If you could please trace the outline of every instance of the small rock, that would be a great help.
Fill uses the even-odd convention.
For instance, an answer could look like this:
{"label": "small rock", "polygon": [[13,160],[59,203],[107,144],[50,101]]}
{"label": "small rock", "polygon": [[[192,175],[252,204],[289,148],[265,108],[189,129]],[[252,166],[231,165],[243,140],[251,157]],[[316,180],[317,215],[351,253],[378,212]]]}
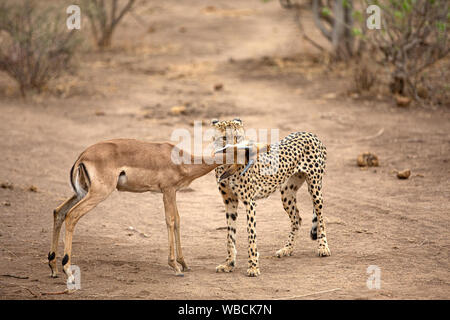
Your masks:
{"label": "small rock", "polygon": [[215,91],[219,91],[223,89],[223,84],[219,83],[214,85],[214,89]]}
{"label": "small rock", "polygon": [[379,161],[377,155],[374,154],[370,152],[365,152],[357,156],[357,165],[361,167],[374,167],[379,166]]}
{"label": "small rock", "polygon": [[28,191],[33,192],[37,192],[38,190],[38,188],[36,186],[32,185],[28,188]]}
{"label": "small rock", "polygon": [[170,109],[170,113],[173,115],[178,115],[187,113],[186,112],[186,107],[184,106],[175,106]]}
{"label": "small rock", "polygon": [[8,201],[4,201],[3,204],[5,206],[9,206],[7,207],[11,206],[11,203]]}
{"label": "small rock", "polygon": [[330,93],[328,93],[324,95],[323,96],[324,99],[336,99],[337,95],[336,93],[332,92]]}
{"label": "small rock", "polygon": [[10,190],[14,189],[14,187],[12,183],[6,182],[4,182],[0,184],[0,187],[6,189],[10,189]]}
{"label": "small rock", "polygon": [[[206,126],[210,124],[210,122],[206,120],[202,119],[201,121],[201,125],[204,126]],[[188,124],[193,127],[195,126],[195,123],[199,120],[195,120],[193,121],[192,121]]]}
{"label": "small rock", "polygon": [[411,173],[412,172],[408,169],[402,171],[399,171],[397,174],[397,178],[402,179],[408,179],[410,177]]}
{"label": "small rock", "polygon": [[95,111],[95,115],[98,116],[104,116],[105,114],[105,112],[103,111]]}
{"label": "small rock", "polygon": [[403,96],[397,95],[395,97],[397,106],[402,107],[407,107],[411,102],[411,98]]}
{"label": "small rock", "polygon": [[217,10],[218,9],[214,6],[208,6],[203,9],[205,12],[213,12]]}

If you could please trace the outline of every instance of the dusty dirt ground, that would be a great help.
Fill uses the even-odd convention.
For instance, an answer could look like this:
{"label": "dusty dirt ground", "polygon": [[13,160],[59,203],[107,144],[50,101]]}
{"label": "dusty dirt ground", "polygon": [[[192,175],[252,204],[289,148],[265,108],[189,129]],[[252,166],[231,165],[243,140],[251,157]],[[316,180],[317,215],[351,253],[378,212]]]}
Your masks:
{"label": "dusty dirt ground", "polygon": [[[129,16],[115,36],[113,49],[103,53],[86,50],[79,58],[82,66],[61,81],[56,94],[20,99],[12,81],[1,74],[0,124],[0,182],[13,184],[13,188],[0,188],[0,299],[282,299],[286,298],[325,299],[450,299],[449,265],[450,109],[398,108],[388,99],[353,99],[344,94],[350,80],[337,72],[330,73],[325,64],[314,58],[314,49],[300,40],[290,12],[281,9],[277,1],[215,1],[212,8],[208,2],[194,0],[180,1],[170,0],[135,11],[143,20]],[[325,207],[324,214],[332,257],[320,258],[316,255],[317,243],[308,239],[313,207],[304,185],[297,195],[303,223],[294,256],[279,259],[274,257],[275,251],[282,247],[288,235],[290,222],[282,207],[279,192],[258,203],[257,213],[261,276],[252,279],[246,276],[247,237],[244,210],[240,205],[237,232],[238,266],[233,274],[216,274],[214,268],[226,258],[225,210],[212,173],[195,181],[187,191],[178,193],[178,203],[182,221],[182,243],[186,259],[193,269],[182,278],[176,277],[167,265],[168,246],[161,194],[114,193],[78,223],[73,240],[73,263],[82,269],[81,290],[69,295],[39,296],[39,292],[52,292],[65,290],[65,276],[51,279],[47,261],[53,221],[52,210],[72,192],[68,180],[69,171],[78,154],[87,146],[101,140],[120,137],[168,141],[174,128],[185,128],[192,131],[192,120],[230,119],[239,116],[248,128],[279,128],[281,137],[295,131],[311,131],[319,136],[328,149],[328,161],[324,184]],[[356,166],[356,155],[369,149],[380,157],[380,167],[362,170]],[[368,265],[377,265],[381,271],[381,290],[369,290],[366,285]],[[408,168],[413,172],[408,180],[398,180],[394,171]],[[169,113],[170,107],[187,105],[187,114],[174,116]],[[127,229],[131,226],[148,235],[144,237]],[[61,239],[58,255],[59,267],[63,244]],[[214,91],[215,84],[223,84],[223,90]],[[311,37],[318,35],[311,26]],[[30,191],[29,186],[36,186],[37,192]]]}

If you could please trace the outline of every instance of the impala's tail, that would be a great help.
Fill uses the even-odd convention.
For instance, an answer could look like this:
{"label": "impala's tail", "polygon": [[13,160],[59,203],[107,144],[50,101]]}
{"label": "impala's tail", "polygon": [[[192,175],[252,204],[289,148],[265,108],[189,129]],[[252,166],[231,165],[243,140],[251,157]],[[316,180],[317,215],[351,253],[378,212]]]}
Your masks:
{"label": "impala's tail", "polygon": [[70,181],[73,189],[79,199],[83,198],[87,193],[89,189],[91,183],[90,178],[88,172],[84,163],[79,161],[79,158],[75,163],[71,169],[70,174]]}

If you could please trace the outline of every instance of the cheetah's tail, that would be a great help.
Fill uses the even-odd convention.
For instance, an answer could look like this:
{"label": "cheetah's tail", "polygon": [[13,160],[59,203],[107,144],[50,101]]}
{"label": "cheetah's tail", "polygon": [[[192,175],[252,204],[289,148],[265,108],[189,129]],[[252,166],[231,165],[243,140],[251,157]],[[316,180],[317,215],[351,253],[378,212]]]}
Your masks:
{"label": "cheetah's tail", "polygon": [[323,144],[322,146],[323,162],[323,166],[325,170],[326,165],[327,155],[327,150],[325,146]]}

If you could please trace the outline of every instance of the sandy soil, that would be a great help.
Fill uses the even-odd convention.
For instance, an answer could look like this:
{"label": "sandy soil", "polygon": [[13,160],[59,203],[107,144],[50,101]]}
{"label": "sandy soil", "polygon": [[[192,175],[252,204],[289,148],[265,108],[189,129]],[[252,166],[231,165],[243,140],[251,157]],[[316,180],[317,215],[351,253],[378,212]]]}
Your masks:
{"label": "sandy soil", "polygon": [[[450,295],[449,268],[450,114],[448,109],[433,110],[419,107],[398,108],[388,99],[359,100],[346,97],[350,79],[338,72],[330,73],[325,64],[313,57],[314,49],[300,40],[290,12],[282,9],[276,1],[216,1],[209,9],[206,1],[193,0],[181,1],[170,0],[135,11],[145,22],[129,16],[115,37],[113,50],[103,53],[87,51],[79,58],[82,66],[57,87],[61,96],[49,95],[20,100],[10,79],[1,74],[0,124],[0,183],[10,182],[14,188],[0,188],[0,299],[37,299],[33,294],[65,290],[65,277],[51,279],[47,261],[53,220],[51,211],[72,192],[67,177],[78,154],[88,145],[104,139],[122,137],[167,141],[175,128],[192,130],[192,121],[240,117],[248,128],[278,128],[282,137],[294,131],[310,131],[316,133],[328,148],[328,163],[324,184],[325,210],[331,258],[316,257],[317,242],[308,239],[313,207],[304,185],[298,194],[303,222],[295,254],[281,260],[273,255],[284,244],[291,223],[281,206],[279,192],[258,203],[258,242],[262,275],[256,279],[246,277],[246,229],[244,211],[240,206],[237,232],[238,266],[233,274],[217,274],[214,269],[226,256],[225,212],[212,173],[195,181],[187,191],[178,193],[178,203],[182,221],[182,242],[186,259],[193,269],[182,278],[176,277],[167,265],[168,246],[161,194],[114,193],[78,223],[73,242],[73,261],[82,271],[82,289],[71,295],[39,296],[44,299],[263,299],[286,298],[324,299],[448,299]],[[380,157],[380,167],[362,170],[356,166],[356,155],[369,149]],[[366,285],[368,265],[377,265],[381,271],[381,290],[369,290]],[[187,105],[187,115],[172,116],[168,111],[175,105]],[[408,180],[398,180],[394,171],[408,168],[413,172]],[[130,226],[150,236],[146,237],[128,230]],[[215,92],[214,85],[221,83],[224,89]],[[29,186],[36,186],[37,192],[30,191]]]}

